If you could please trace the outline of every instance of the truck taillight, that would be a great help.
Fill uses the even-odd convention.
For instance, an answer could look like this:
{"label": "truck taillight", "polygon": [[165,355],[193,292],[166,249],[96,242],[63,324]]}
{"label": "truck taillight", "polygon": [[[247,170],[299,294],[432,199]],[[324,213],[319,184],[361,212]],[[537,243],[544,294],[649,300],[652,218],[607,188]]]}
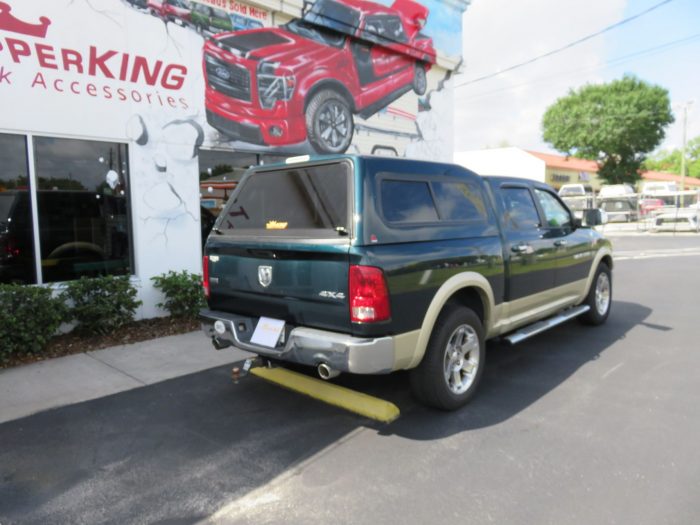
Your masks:
{"label": "truck taillight", "polygon": [[210,296],[210,292],[209,269],[209,256],[203,256],[203,279],[202,283],[205,297],[208,299]]}
{"label": "truck taillight", "polygon": [[349,273],[349,300],[351,321],[362,323],[377,322],[389,319],[391,315],[388,290],[384,274],[380,268],[356,265],[351,265]]}

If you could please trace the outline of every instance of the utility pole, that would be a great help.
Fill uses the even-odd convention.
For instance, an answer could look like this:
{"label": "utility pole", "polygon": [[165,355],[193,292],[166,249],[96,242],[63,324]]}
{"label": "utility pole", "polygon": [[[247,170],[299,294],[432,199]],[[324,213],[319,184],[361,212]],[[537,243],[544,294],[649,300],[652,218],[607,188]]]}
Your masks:
{"label": "utility pole", "polygon": [[683,127],[682,138],[681,161],[681,179],[680,190],[685,192],[685,184],[686,154],[687,130],[687,111],[689,103],[686,103],[683,107]]}
{"label": "utility pole", "polygon": [[687,119],[688,109],[694,102],[694,100],[688,100],[683,106],[683,125],[682,138],[681,161],[681,179],[680,190],[685,192],[685,183],[686,161],[687,130]]}

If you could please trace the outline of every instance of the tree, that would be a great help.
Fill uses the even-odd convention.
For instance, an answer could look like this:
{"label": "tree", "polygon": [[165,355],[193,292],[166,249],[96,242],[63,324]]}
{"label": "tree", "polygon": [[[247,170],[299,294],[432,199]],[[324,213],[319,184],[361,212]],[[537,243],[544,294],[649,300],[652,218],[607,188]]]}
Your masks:
{"label": "tree", "polygon": [[233,166],[226,164],[218,164],[211,168],[211,172],[210,170],[200,172],[200,181],[203,181],[213,177],[227,173],[233,172]]}
{"label": "tree", "polygon": [[[662,150],[658,152],[646,159],[643,165],[645,169],[680,174],[682,153],[680,149],[673,149],[671,150]],[[700,135],[691,140],[686,145],[686,174],[692,177],[700,178]]]}
{"label": "tree", "polygon": [[576,91],[571,90],[567,96],[559,99],[547,109],[543,118],[543,138],[556,149],[577,157],[598,161],[599,176],[608,183],[634,182],[640,178],[639,170],[646,154],[658,146],[664,138],[664,128],[674,121],[667,90],[659,86],[654,86],[627,74],[621,79],[605,84],[585,86]]}

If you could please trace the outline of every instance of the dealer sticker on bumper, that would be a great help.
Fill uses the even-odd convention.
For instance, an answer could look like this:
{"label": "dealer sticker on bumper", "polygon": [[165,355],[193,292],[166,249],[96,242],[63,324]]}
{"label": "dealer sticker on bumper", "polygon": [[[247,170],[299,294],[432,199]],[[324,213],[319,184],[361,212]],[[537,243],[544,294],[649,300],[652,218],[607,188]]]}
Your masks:
{"label": "dealer sticker on bumper", "polygon": [[251,343],[271,348],[275,348],[284,329],[285,322],[281,320],[264,317],[261,317],[257,324],[251,339]]}

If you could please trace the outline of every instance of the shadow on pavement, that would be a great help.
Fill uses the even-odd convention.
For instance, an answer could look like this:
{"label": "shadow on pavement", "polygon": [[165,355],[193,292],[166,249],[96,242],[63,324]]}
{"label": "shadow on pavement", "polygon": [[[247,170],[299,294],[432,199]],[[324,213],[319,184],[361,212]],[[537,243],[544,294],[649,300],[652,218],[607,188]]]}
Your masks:
{"label": "shadow on pavement", "polygon": [[230,378],[230,367],[226,366],[99,399],[48,411],[0,425],[0,523],[193,523],[212,514],[224,504],[268,482],[297,463],[327,447],[364,423],[363,419],[251,378],[234,385]]}
{"label": "shadow on pavement", "polygon": [[419,407],[410,396],[405,373],[379,377],[339,376],[338,383],[393,401],[402,409],[402,417],[386,427],[249,377],[235,386],[230,379],[230,365],[142,388],[46,412],[0,425],[0,523],[127,523],[192,523],[209,516],[222,506],[263,485],[359,428],[370,426],[382,434],[418,440],[431,440],[496,424],[511,418],[557,387],[583,365],[595,359],[650,315],[651,309],[637,304],[617,301],[607,325],[595,329],[571,322],[517,346],[489,345],[485,372],[478,396],[466,408],[452,414]]}
{"label": "shadow on pavement", "polygon": [[469,405],[454,413],[444,413],[416,405],[407,411],[402,411],[402,417],[394,423],[380,430],[381,433],[398,435],[415,440],[432,440],[462,432],[498,424],[514,416],[554,389],[587,363],[596,359],[617,341],[624,338],[629,331],[649,317],[651,308],[634,303],[615,301],[611,315],[607,323],[601,327],[585,326],[575,321],[567,323],[535,337],[516,346],[494,343],[489,344],[486,355],[486,366],[478,394]]}

